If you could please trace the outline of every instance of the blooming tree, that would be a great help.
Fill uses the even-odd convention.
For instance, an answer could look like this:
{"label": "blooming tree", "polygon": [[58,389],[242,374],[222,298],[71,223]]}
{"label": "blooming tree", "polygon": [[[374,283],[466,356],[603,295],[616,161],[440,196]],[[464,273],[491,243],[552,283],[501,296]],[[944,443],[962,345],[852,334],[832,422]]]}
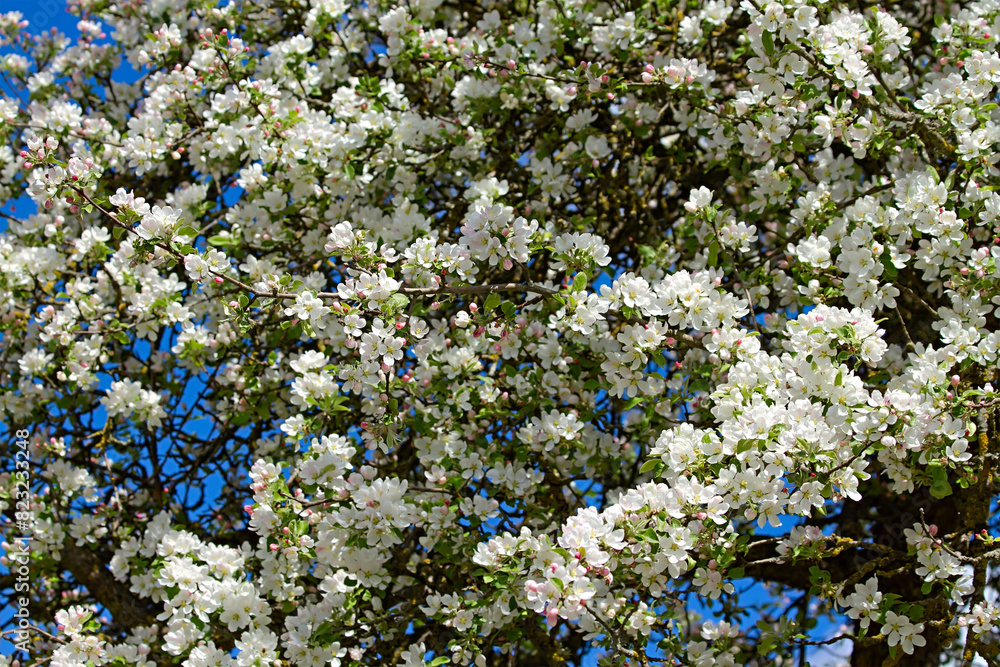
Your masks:
{"label": "blooming tree", "polygon": [[73,40],[11,12],[2,17],[0,189],[7,229],[0,236],[0,407],[9,454],[0,465],[6,639],[33,665],[566,665],[597,654],[605,664],[786,664],[833,644],[856,665],[998,661],[996,488],[1000,279],[1000,55],[1000,4],[992,0],[878,4],[813,0],[396,0],[71,1],[80,37]]}

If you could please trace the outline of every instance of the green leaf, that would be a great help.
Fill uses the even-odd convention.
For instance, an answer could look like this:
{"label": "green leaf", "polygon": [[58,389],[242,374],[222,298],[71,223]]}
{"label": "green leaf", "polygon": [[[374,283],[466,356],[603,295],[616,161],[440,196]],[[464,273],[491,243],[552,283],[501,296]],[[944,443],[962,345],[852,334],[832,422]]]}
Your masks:
{"label": "green leaf", "polygon": [[762,41],[765,49],[766,54],[769,56],[774,55],[775,47],[772,34],[770,32],[764,31],[761,36]]}
{"label": "green leaf", "polygon": [[649,261],[653,261],[656,257],[656,253],[655,249],[647,245],[639,245],[637,249],[638,249],[639,253],[645,260]]}
{"label": "green leaf", "polygon": [[707,261],[708,267],[717,267],[718,258],[720,247],[719,241],[713,241],[709,247],[709,251]]}
{"label": "green leaf", "polygon": [[116,239],[120,239],[125,233],[125,228],[118,226],[114,226],[112,230],[113,237]]}
{"label": "green leaf", "polygon": [[745,573],[745,568],[741,567],[737,567],[732,569],[727,572],[727,577],[730,579],[739,579],[744,577]]}
{"label": "green leaf", "polygon": [[930,490],[931,495],[937,499],[942,499],[952,494],[953,490],[947,478],[947,469],[940,465],[931,466],[932,482]]}
{"label": "green leaf", "polygon": [[640,469],[640,473],[644,473],[654,469],[661,465],[661,460],[657,459],[650,459],[643,464]]}
{"label": "green leaf", "polygon": [[344,164],[343,170],[345,177],[349,180],[354,180],[356,172],[354,167],[352,163],[349,162]]}
{"label": "green leaf", "polygon": [[950,191],[953,187],[957,169],[952,169],[948,174],[944,182],[945,187]]}
{"label": "green leaf", "polygon": [[936,483],[931,487],[930,492],[933,497],[937,499],[942,499],[950,496],[953,492],[951,485],[946,481],[942,484],[938,484]]}
{"label": "green leaf", "polygon": [[579,271],[575,276],[572,285],[572,291],[574,292],[585,291],[589,283],[590,279],[587,273],[583,271]]}
{"label": "green leaf", "polygon": [[175,232],[175,235],[180,236],[194,237],[198,236],[198,230],[191,226],[187,225],[183,226]]}
{"label": "green leaf", "polygon": [[484,303],[484,308],[487,312],[495,309],[501,305],[502,299],[499,295],[500,294],[492,293],[487,296],[487,297]]}
{"label": "green leaf", "polygon": [[505,317],[509,319],[513,319],[516,315],[516,308],[512,302],[506,301],[501,304],[502,313],[503,312]]}
{"label": "green leaf", "polygon": [[388,310],[391,312],[399,312],[409,304],[410,300],[405,294],[395,293],[383,305],[383,310]]}

